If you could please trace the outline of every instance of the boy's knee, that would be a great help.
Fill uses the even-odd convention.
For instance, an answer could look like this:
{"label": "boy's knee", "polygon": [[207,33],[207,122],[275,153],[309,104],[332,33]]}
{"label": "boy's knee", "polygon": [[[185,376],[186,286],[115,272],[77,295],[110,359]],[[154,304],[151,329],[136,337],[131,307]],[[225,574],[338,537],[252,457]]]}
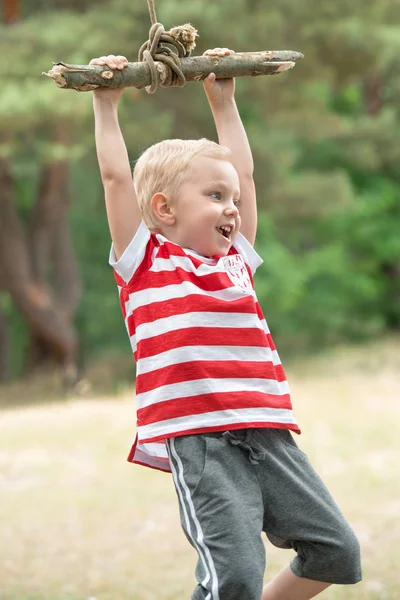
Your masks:
{"label": "boy's knee", "polygon": [[291,562],[292,571],[298,576],[333,584],[354,584],[361,580],[360,543],[352,530],[347,524],[335,531],[335,537],[324,543],[308,545],[306,547],[298,548],[298,554]]}
{"label": "boy's knee", "polygon": [[338,538],[331,556],[330,567],[332,571],[335,575],[335,579],[334,583],[343,584],[349,584],[356,583],[361,580],[361,569],[360,546],[358,539],[350,527],[345,527]]}
{"label": "boy's knee", "polygon": [[360,563],[360,546],[359,541],[352,529],[350,527],[346,529],[341,540],[340,549],[340,554],[342,563],[350,565],[358,566]]}

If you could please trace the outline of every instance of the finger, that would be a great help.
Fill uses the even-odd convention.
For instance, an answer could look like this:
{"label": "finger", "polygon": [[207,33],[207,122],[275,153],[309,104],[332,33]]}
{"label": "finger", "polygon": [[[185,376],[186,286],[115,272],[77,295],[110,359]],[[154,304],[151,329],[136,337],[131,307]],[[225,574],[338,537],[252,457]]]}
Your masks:
{"label": "finger", "polygon": [[109,56],[100,56],[98,64],[101,65],[105,65],[110,69],[116,69],[117,65],[116,60],[115,62],[116,57],[112,54],[107,55]]}
{"label": "finger", "polygon": [[215,74],[212,72],[204,79],[204,83],[207,85],[213,84],[216,78]]}
{"label": "finger", "polygon": [[91,60],[89,64],[98,65],[104,65],[105,63],[105,57],[98,57],[100,58],[95,58]]}
{"label": "finger", "polygon": [[215,49],[210,49],[203,53],[211,56],[219,55],[220,51],[221,53],[221,48],[213,48]]}
{"label": "finger", "polygon": [[101,65],[105,65],[106,63],[107,58],[106,56],[102,56],[97,59],[97,64]]}
{"label": "finger", "polygon": [[105,63],[108,67],[112,69],[117,68],[117,64],[116,57],[115,55],[109,55],[106,57],[102,57],[105,61]]}
{"label": "finger", "polygon": [[119,70],[123,70],[128,64],[126,57],[119,55],[117,57],[116,55],[114,62],[116,63],[117,67]]}
{"label": "finger", "polygon": [[222,48],[221,51],[224,52],[225,55],[232,54],[235,52],[231,50],[225,47],[226,48]]}

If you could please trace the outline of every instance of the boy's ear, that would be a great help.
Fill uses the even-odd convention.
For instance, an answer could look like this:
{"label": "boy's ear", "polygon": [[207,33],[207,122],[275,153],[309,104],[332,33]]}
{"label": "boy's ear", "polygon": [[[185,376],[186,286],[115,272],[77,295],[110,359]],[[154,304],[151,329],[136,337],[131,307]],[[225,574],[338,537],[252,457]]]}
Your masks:
{"label": "boy's ear", "polygon": [[168,198],[165,194],[161,193],[155,193],[151,200],[151,206],[154,214],[157,220],[161,225],[165,225],[170,226],[174,224],[176,219],[173,210],[171,210],[171,204]]}

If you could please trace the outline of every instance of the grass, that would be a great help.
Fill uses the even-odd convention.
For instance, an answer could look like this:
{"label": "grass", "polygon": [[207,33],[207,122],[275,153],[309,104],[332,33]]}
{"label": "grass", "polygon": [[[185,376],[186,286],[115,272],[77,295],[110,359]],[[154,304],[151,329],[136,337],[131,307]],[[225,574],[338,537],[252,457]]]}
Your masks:
{"label": "grass", "polygon": [[[46,391],[46,401],[32,407],[22,400],[31,396],[29,385],[14,384],[0,388],[0,484],[0,600],[168,600],[189,598],[194,582],[195,555],[181,531],[171,476],[130,464],[124,461],[134,433],[133,389],[125,390],[117,396],[67,399],[52,397],[53,387]],[[400,439],[396,430],[400,415],[400,345],[392,339],[376,345],[341,350],[321,358],[305,359],[291,366],[289,373],[297,418],[304,432],[300,442],[359,536],[363,552],[364,581],[356,586],[330,588],[321,596],[327,600],[373,599],[398,600],[400,585],[400,482],[399,471]],[[291,552],[274,548],[267,543],[267,580],[290,559]],[[19,402],[12,409],[4,406],[17,398]],[[36,381],[34,397],[40,386]]]}

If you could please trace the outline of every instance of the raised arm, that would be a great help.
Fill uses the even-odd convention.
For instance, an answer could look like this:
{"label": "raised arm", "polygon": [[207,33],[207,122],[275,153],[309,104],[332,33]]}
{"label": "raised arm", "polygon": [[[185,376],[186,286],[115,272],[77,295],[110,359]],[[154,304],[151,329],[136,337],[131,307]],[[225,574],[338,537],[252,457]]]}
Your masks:
{"label": "raised arm", "polygon": [[[234,98],[235,84],[234,79],[216,80],[214,74],[210,74],[204,81],[204,87],[214,119],[220,144],[229,148],[232,152],[233,162],[239,176],[241,193],[240,200],[241,232],[253,246],[255,241],[257,225],[257,216],[256,193],[253,177],[254,165],[251,151],[246,132],[242,123]],[[217,49],[205,52],[205,54],[224,55],[231,52],[227,49]]]}
{"label": "raised arm", "polygon": [[[134,236],[141,221],[141,216],[134,188],[127,150],[120,128],[118,120],[118,103],[124,89],[109,90],[104,87],[94,91],[93,101],[95,120],[95,133],[96,147],[102,182],[104,187],[107,214],[110,231],[117,259],[120,257]],[[109,56],[91,60],[91,64],[107,64],[109,68],[123,69],[128,63],[127,58],[120,56]]]}

